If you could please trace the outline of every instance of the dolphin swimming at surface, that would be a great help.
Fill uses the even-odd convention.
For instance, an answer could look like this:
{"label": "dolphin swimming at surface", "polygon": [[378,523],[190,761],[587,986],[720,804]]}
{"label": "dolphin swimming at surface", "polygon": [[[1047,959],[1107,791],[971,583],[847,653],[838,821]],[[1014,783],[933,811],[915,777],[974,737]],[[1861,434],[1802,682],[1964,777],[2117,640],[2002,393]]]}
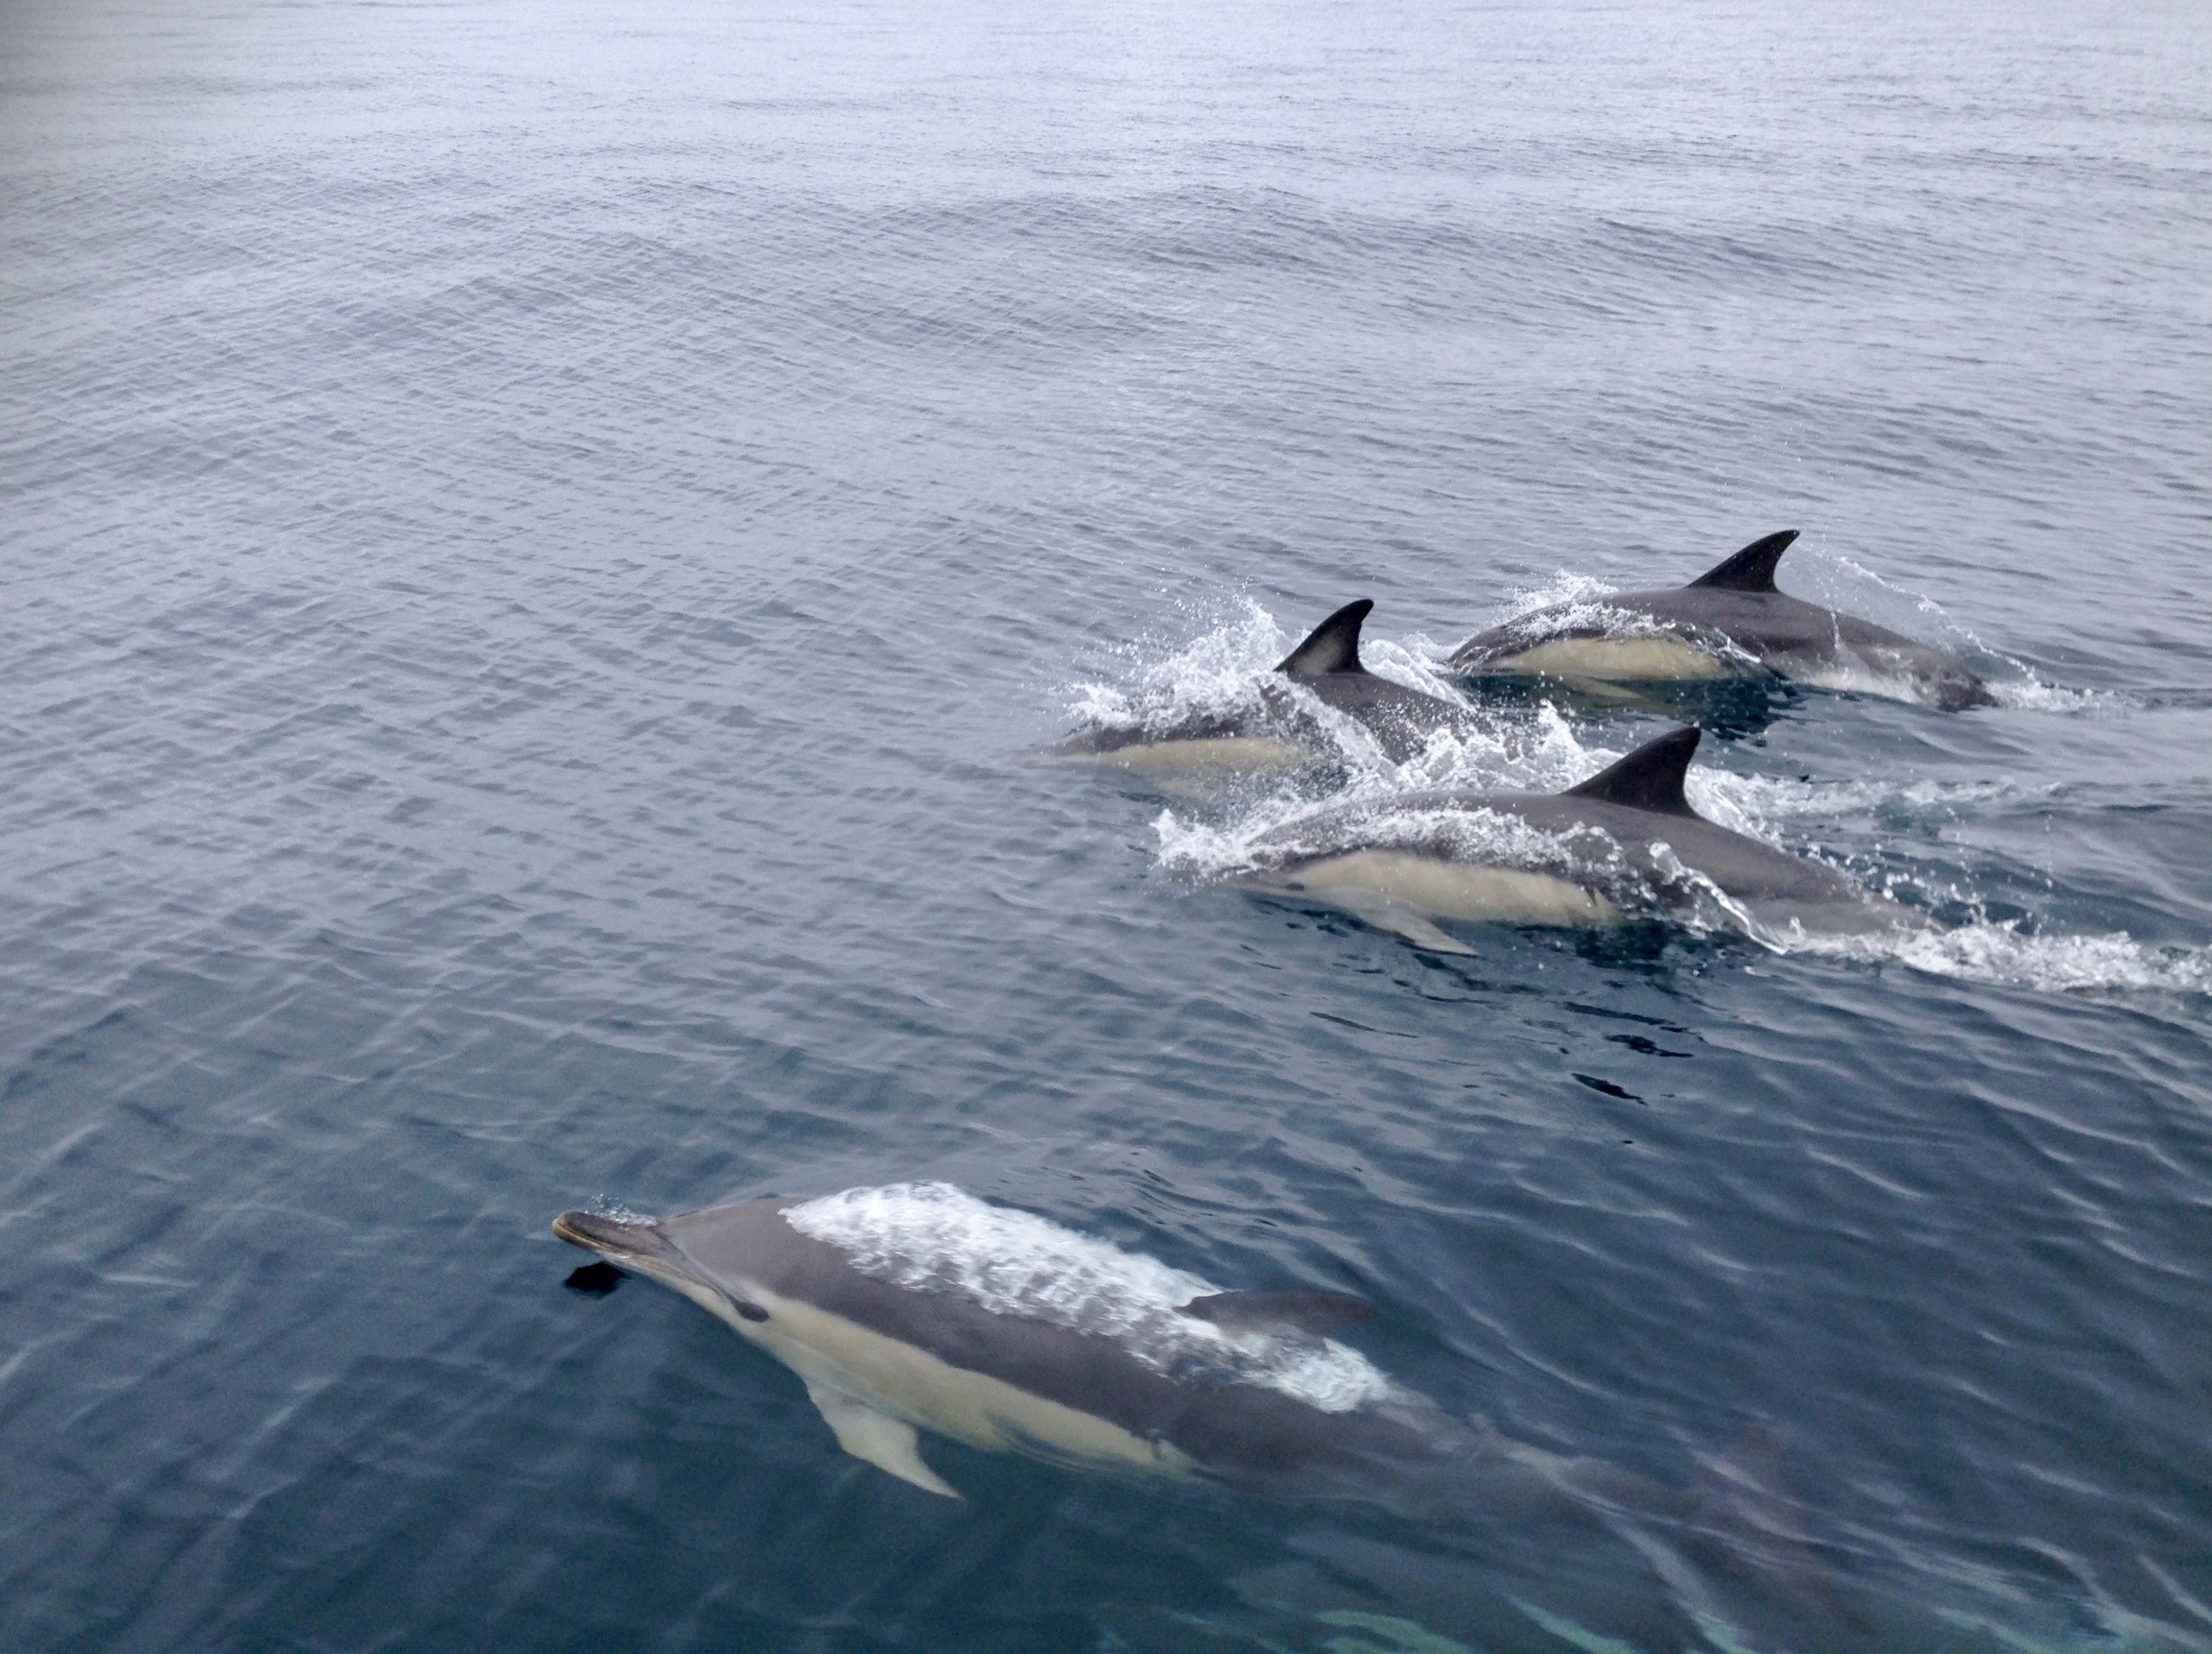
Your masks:
{"label": "dolphin swimming at surface", "polygon": [[1516,674],[1606,683],[1668,680],[1766,673],[1785,679],[1919,700],[1952,710],[1994,705],[1994,698],[1981,678],[1950,655],[1878,625],[1789,596],[1775,587],[1776,563],[1799,533],[1788,530],[1756,540],[1686,587],[1620,593],[1522,615],[1467,640],[1449,659],[1452,670],[1467,675]]}
{"label": "dolphin swimming at surface", "polygon": [[1325,619],[1273,670],[1282,679],[1262,684],[1256,708],[1182,720],[1158,729],[1140,725],[1118,725],[1077,732],[1050,748],[1052,756],[1095,759],[1129,769],[1288,769],[1309,762],[1330,745],[1326,732],[1298,691],[1367,729],[1392,763],[1402,763],[1422,749],[1432,732],[1468,723],[1470,708],[1369,672],[1359,659],[1360,630],[1374,604],[1364,598],[1347,605]]}
{"label": "dolphin swimming at surface", "polygon": [[1270,830],[1254,847],[1257,870],[1237,881],[1243,888],[1332,905],[1436,952],[1473,952],[1437,927],[1436,920],[1565,925],[1616,923],[1643,910],[1684,909],[1716,892],[1759,924],[1773,930],[1837,933],[1933,927],[1924,915],[1866,891],[1826,865],[1779,850],[1697,815],[1684,796],[1684,777],[1701,732],[1689,726],[1644,745],[1594,777],[1559,794],[1443,790],[1414,792],[1316,811]]}
{"label": "dolphin swimming at surface", "polygon": [[[1458,1511],[1624,1542],[1624,1555],[1649,1558],[1653,1543],[1726,1581],[1750,1566],[1794,1599],[1809,1578],[1786,1497],[1741,1470],[1675,1490],[1597,1458],[1564,1456],[1510,1441],[1476,1419],[1462,1420],[1398,1383],[1329,1335],[1375,1313],[1363,1299],[1327,1292],[1237,1292],[1021,1211],[988,1204],[947,1183],[852,1189],[823,1198],[748,1200],[653,1222],[569,1210],[553,1221],[556,1236],[689,1297],[797,1374],[843,1450],[933,1494],[960,1497],[921,1456],[918,1431],[1083,1469],[1218,1483],[1265,1494],[1358,1499],[1432,1523]],[[1672,1608],[1668,1647],[1686,1646],[1698,1633]]]}

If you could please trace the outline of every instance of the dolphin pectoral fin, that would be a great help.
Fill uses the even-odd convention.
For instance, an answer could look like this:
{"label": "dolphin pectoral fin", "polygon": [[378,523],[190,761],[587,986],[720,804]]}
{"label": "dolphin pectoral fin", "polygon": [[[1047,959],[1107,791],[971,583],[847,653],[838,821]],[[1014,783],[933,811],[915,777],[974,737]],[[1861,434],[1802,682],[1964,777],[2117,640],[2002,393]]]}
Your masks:
{"label": "dolphin pectoral fin", "polygon": [[808,1383],[807,1393],[833,1432],[841,1447],[848,1453],[933,1494],[958,1499],[963,1495],[929,1469],[920,1457],[916,1429],[848,1395],[817,1383]]}
{"label": "dolphin pectoral fin", "polygon": [[1430,920],[1407,906],[1386,896],[1344,891],[1331,891],[1323,899],[1349,913],[1374,929],[1395,934],[1419,947],[1436,952],[1462,956],[1474,956],[1476,950],[1444,933]]}

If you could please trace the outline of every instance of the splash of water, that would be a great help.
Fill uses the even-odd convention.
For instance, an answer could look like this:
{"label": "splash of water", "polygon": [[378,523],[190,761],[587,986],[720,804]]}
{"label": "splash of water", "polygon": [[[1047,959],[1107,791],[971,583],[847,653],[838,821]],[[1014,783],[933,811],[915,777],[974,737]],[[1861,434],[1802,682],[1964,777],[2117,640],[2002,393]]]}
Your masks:
{"label": "splash of water", "polygon": [[2154,947],[2136,941],[2124,932],[2086,935],[2034,934],[2016,924],[1978,922],[1941,932],[1789,939],[1783,951],[1802,952],[1871,964],[1896,963],[1930,974],[1978,982],[2072,994],[2138,990],[2200,995],[2212,993],[2212,951],[2199,948]]}
{"label": "splash of water", "polygon": [[1222,1290],[1202,1278],[1021,1211],[990,1205],[946,1183],[908,1183],[878,1188],[858,1188],[787,1208],[782,1215],[798,1231],[839,1248],[859,1272],[912,1291],[955,1293],[996,1314],[1036,1320],[1112,1340],[1140,1361],[1170,1375],[1199,1373],[1275,1389],[1324,1412],[1341,1412],[1397,1396],[1397,1387],[1356,1351],[1329,1340],[1224,1327],[1178,1312],[1178,1306]]}

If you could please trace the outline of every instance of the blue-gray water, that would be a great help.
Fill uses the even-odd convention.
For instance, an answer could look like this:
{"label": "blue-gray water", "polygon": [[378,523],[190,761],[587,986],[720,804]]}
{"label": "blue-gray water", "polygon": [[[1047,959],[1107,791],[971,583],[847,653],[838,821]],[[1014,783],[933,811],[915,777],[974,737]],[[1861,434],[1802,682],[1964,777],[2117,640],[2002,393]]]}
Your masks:
{"label": "blue-gray water", "polygon": [[[1349,1337],[1399,1379],[1520,1439],[1681,1483],[1753,1424],[1791,1430],[1784,1471],[1865,1646],[2212,1646],[2212,32],[2195,0],[2131,6],[1352,5],[14,3],[0,14],[0,1645],[42,1651],[1544,1649],[1611,1634],[1604,1565],[1406,1531],[1376,1516],[1115,1483],[929,1444],[965,1502],[938,1501],[840,1453],[793,1378],[672,1293],[571,1294],[550,1215],[594,1199],[667,1213],[735,1195],[938,1177],[1235,1286],[1360,1292],[1381,1313]],[[1706,744],[1707,786],[1777,843],[1826,854],[1961,926],[1916,953],[1771,952],[1741,937],[1477,931],[1463,962],[1213,883],[1273,794],[1162,792],[1030,757],[1086,708],[1258,666],[1340,602],[1371,595],[1378,660],[1409,672],[1563,575],[1669,585],[1780,526],[1804,528],[1782,583],[1960,649],[2000,683],[2004,706],[1967,715],[1806,693]],[[1574,711],[1542,748],[1564,778],[1666,725]],[[1501,754],[1536,726],[1498,708]]]}

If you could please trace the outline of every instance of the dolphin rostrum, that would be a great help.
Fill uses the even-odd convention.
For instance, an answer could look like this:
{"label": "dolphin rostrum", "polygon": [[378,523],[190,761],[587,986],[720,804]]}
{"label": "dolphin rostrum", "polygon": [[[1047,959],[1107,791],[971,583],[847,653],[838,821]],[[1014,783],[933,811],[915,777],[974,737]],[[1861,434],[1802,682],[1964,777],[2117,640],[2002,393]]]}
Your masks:
{"label": "dolphin rostrum", "polygon": [[1467,641],[1449,658],[1451,669],[1468,675],[1528,674],[1611,683],[1768,674],[1822,687],[1864,690],[1956,709],[1995,704],[1983,680],[1956,659],[1884,627],[1784,594],[1775,587],[1775,566],[1798,534],[1786,530],[1754,541],[1685,587],[1621,593],[1542,609],[1506,622]]}
{"label": "dolphin rostrum", "polygon": [[1051,748],[1054,756],[1092,758],[1133,769],[1285,769],[1304,763],[1328,747],[1328,737],[1311,702],[1359,724],[1372,735],[1391,763],[1398,764],[1421,750],[1434,730],[1463,725],[1470,717],[1468,708],[1370,673],[1359,660],[1359,636],[1373,601],[1363,599],[1345,605],[1322,622],[1273,669],[1279,679],[1261,684],[1255,707],[1178,720],[1157,728],[1137,723],[1079,731]]}
{"label": "dolphin rostrum", "polygon": [[1697,815],[1684,794],[1684,777],[1701,732],[1689,726],[1643,745],[1593,778],[1559,794],[1429,790],[1321,810],[1270,830],[1255,847],[1257,871],[1238,881],[1244,888],[1329,904],[1437,952],[1472,952],[1437,927],[1434,920],[1535,924],[1603,924],[1644,912],[1691,909],[1711,899],[1768,929],[1835,933],[1930,927],[1924,915],[1864,890],[1825,864],[1785,853]]}

